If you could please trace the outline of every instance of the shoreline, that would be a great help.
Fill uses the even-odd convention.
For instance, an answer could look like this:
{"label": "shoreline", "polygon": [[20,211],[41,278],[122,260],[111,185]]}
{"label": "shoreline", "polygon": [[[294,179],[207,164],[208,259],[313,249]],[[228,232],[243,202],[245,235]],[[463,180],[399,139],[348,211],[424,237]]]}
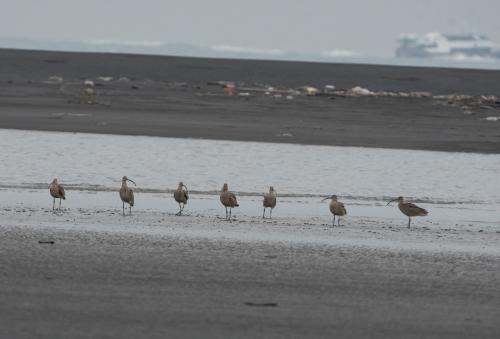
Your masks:
{"label": "shoreline", "polygon": [[[0,128],[164,137],[322,145],[386,148],[500,154],[500,134],[496,117],[500,117],[500,104],[493,101],[484,102],[480,94],[500,94],[499,71],[414,68],[410,67],[330,64],[244,60],[222,60],[136,55],[0,50],[0,60],[3,68],[0,77]],[[268,96],[260,90],[270,84],[276,84],[280,91],[296,91],[299,86],[322,86],[332,82],[339,90],[360,86],[372,91],[410,92],[415,91],[428,91],[433,94],[471,94],[471,99],[446,99],[395,97],[326,95],[313,97],[302,94],[285,95],[275,91]],[[216,83],[222,80],[259,87],[259,91],[230,96]],[[86,92],[85,80],[92,80],[91,95]]]}

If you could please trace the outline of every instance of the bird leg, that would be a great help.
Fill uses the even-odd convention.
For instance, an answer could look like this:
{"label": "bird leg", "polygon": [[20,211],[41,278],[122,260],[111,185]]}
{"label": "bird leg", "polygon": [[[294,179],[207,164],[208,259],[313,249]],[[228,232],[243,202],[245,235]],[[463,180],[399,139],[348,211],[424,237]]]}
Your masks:
{"label": "bird leg", "polygon": [[129,215],[131,215],[131,206],[129,203]]}
{"label": "bird leg", "polygon": [[55,198],[53,198],[53,211],[55,208]]}
{"label": "bird leg", "polygon": [[123,217],[125,215],[124,210],[124,203],[122,200],[122,211]]}
{"label": "bird leg", "polygon": [[226,211],[226,221],[228,218],[228,213],[227,206],[225,207]]}
{"label": "bird leg", "polygon": [[60,197],[59,204],[59,210],[61,210],[61,200],[62,200]]}
{"label": "bird leg", "polygon": [[229,213],[229,220],[231,220],[231,217],[232,209],[230,206]]}
{"label": "bird leg", "polygon": [[265,217],[265,209],[264,207],[262,218],[264,219]]}
{"label": "bird leg", "polygon": [[179,212],[175,215],[181,215],[182,212],[181,203],[179,203]]}
{"label": "bird leg", "polygon": [[410,228],[411,218],[412,217],[409,217],[408,228]]}
{"label": "bird leg", "polygon": [[271,208],[270,211],[270,219],[272,219],[272,212],[273,208]]}
{"label": "bird leg", "polygon": [[335,213],[333,216],[333,221],[332,225],[334,228],[335,224]]}
{"label": "bird leg", "polygon": [[338,225],[340,228],[340,215],[338,218]]}

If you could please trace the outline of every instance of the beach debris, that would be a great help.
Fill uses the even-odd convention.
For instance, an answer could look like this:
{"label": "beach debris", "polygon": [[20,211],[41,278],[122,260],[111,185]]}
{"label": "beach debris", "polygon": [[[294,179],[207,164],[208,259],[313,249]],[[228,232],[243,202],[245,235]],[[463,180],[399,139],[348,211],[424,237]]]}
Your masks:
{"label": "beach debris", "polygon": [[38,243],[41,244],[55,244],[55,241],[49,240],[39,240]]}
{"label": "beach debris", "polygon": [[326,200],[331,199],[331,201],[329,205],[330,210],[333,215],[333,220],[332,224],[334,228],[335,225],[335,217],[338,216],[338,226],[340,226],[340,216],[345,216],[347,213],[346,209],[343,203],[338,201],[337,197],[336,195],[332,195],[332,196],[324,198],[322,201]]}
{"label": "beach debris", "polygon": [[294,98],[295,97],[291,95],[287,95],[286,98],[288,100],[293,100]]}
{"label": "beach debris", "polygon": [[139,86],[135,85],[130,86],[130,88],[134,90],[139,90]]}
{"label": "beach debris", "polygon": [[269,218],[271,219],[272,217],[272,211],[275,207],[277,202],[277,192],[275,191],[273,186],[269,186],[269,192],[264,194],[263,199],[263,206],[264,208],[262,218],[265,218],[265,214],[266,208],[270,208]]}
{"label": "beach debris", "polygon": [[350,96],[372,96],[376,94],[376,93],[371,91],[366,88],[360,87],[361,86],[357,86],[350,89],[345,92],[345,95]]}
{"label": "beach debris", "polygon": [[50,194],[53,198],[53,211],[55,208],[55,200],[59,198],[59,210],[61,210],[61,200],[64,199],[65,201],[65,192],[64,187],[60,184],[58,183],[58,179],[56,178],[55,177],[49,187],[49,190]]}
{"label": "beach debris", "polygon": [[333,85],[325,85],[324,88],[324,92],[326,93],[330,93],[334,91],[336,87]]}
{"label": "beach debris", "polygon": [[223,88],[224,92],[231,96],[237,94],[238,92],[237,87],[235,83],[226,83]]}
{"label": "beach debris", "polygon": [[119,191],[119,194],[123,204],[123,208],[122,211],[124,216],[125,214],[125,203],[129,204],[129,213],[131,216],[131,209],[134,205],[134,195],[132,189],[127,186],[127,181],[131,181],[135,186],[137,184],[132,180],[128,178],[126,177],[128,176],[123,176],[122,179],[122,185]]}
{"label": "beach debris", "polygon": [[98,81],[107,82],[111,82],[113,79],[113,77],[109,76],[100,76],[96,78]]}
{"label": "beach debris", "polygon": [[241,92],[237,94],[239,95],[237,96],[246,97],[250,97],[250,93],[248,92]]}
{"label": "beach debris", "polygon": [[275,135],[278,137],[293,137],[293,134],[292,133],[284,132],[286,133],[281,133]]}
{"label": "beach debris", "polygon": [[95,93],[94,89],[90,87],[86,87],[84,91],[87,96],[93,96]]}
{"label": "beach debris", "polygon": [[270,302],[264,303],[246,302],[245,301],[244,305],[252,307],[276,307],[279,305],[276,303]]}
{"label": "beach debris", "polygon": [[131,81],[128,77],[120,77],[118,80],[118,82],[127,83]]}
{"label": "beach debris", "polygon": [[[170,86],[177,87],[181,87],[185,88],[189,87],[189,84],[186,82],[174,82],[170,84],[172,85]],[[196,86],[193,87],[196,88]]]}
{"label": "beach debris", "polygon": [[317,88],[310,86],[303,86],[298,88],[299,93],[302,92],[306,94],[308,96],[313,96],[317,95],[319,91]]}
{"label": "beach debris", "polygon": [[[225,206],[226,212],[226,219],[231,220],[231,214],[232,208],[240,206],[238,205],[235,194],[231,192],[229,192],[227,183],[224,183],[222,190],[220,194],[220,199],[221,203]],[[229,215],[228,212],[228,206],[229,208]]]}
{"label": "beach debris", "polygon": [[485,117],[483,120],[489,121],[496,122],[500,121],[500,116],[488,116],[490,117]]}
{"label": "beach debris", "polygon": [[95,85],[94,81],[90,80],[85,80],[84,83],[85,86],[90,87],[94,87]]}
{"label": "beach debris", "polygon": [[388,202],[387,207],[391,202],[398,201],[398,207],[403,214],[407,216],[408,216],[409,220],[408,224],[408,228],[410,228],[411,221],[411,217],[418,216],[427,216],[428,212],[424,209],[410,202],[406,202],[402,196],[399,196],[399,197]]}
{"label": "beach debris", "polygon": [[413,92],[409,92],[408,94],[408,97],[415,98],[428,98],[432,97],[432,94],[430,92],[422,91],[417,91]]}
{"label": "beach debris", "polygon": [[222,80],[218,81],[211,81],[207,82],[207,85],[212,86],[217,86],[224,87],[229,84],[234,84],[234,82],[233,81],[229,81]]}
{"label": "beach debris", "polygon": [[52,84],[59,84],[63,83],[63,78],[59,76],[53,75],[54,76],[50,76],[47,81],[43,82],[45,83]]}
{"label": "beach debris", "polygon": [[180,181],[177,188],[174,192],[174,197],[175,201],[179,204],[179,212],[175,215],[181,215],[184,208],[189,198],[188,188],[184,185],[182,181]]}

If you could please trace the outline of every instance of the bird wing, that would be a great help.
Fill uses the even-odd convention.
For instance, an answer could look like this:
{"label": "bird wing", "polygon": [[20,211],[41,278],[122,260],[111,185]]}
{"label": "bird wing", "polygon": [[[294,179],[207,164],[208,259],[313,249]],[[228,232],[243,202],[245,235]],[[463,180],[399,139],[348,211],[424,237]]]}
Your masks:
{"label": "bird wing", "polygon": [[339,202],[338,204],[341,209],[342,211],[343,209],[343,214],[346,215],[347,213],[347,211],[343,203]]}
{"label": "bird wing", "polygon": [[408,202],[407,205],[409,207],[417,211],[418,211],[418,213],[423,215],[427,215],[428,213],[425,209],[418,206],[413,203]]}
{"label": "bird wing", "polygon": [[272,204],[273,206],[272,196],[268,193],[266,194],[264,194],[263,205],[265,207],[273,207]]}
{"label": "bird wing", "polygon": [[230,192],[229,197],[230,206],[235,207],[233,206],[238,206],[237,201],[235,194],[231,193]]}
{"label": "bird wing", "polygon": [[65,191],[63,186],[61,185],[59,185],[59,194],[62,199],[65,199]]}
{"label": "bird wing", "polygon": [[130,199],[129,197],[129,202],[130,206],[134,206],[134,194],[132,190],[130,189],[129,193]]}

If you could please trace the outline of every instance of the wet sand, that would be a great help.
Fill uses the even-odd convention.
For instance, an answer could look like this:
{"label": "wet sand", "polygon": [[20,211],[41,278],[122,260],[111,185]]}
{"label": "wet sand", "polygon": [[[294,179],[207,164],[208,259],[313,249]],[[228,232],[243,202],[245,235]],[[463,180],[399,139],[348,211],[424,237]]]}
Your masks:
{"label": "wet sand", "polygon": [[500,332],[498,249],[498,234],[493,227],[476,227],[435,225],[431,229],[417,224],[411,231],[398,221],[378,222],[361,218],[345,218],[345,226],[333,229],[328,226],[329,218],[310,220],[279,218],[272,221],[237,213],[234,222],[221,221],[220,214],[200,215],[187,210],[188,216],[176,217],[169,211],[135,211],[132,216],[122,217],[119,209],[65,209],[60,214],[45,208],[20,207],[0,210],[0,247],[2,262],[0,315],[5,326],[0,326],[0,336],[12,338],[79,338],[88,337],[111,338],[159,338],[170,337],[211,338],[230,337],[249,338],[302,337],[329,338],[333,336],[385,338],[496,338]]}
{"label": "wet sand", "polygon": [[[500,103],[465,103],[427,98],[316,96],[294,95],[292,100],[285,99],[287,94],[265,95],[263,89],[272,86],[276,89],[295,89],[300,86],[309,85],[320,87],[328,83],[344,89],[360,86],[376,91],[392,91],[396,92],[427,91],[434,95],[446,94],[493,95],[500,93],[499,71],[491,71],[313,63],[222,60],[151,56],[0,50],[0,128],[9,128],[195,138],[295,143],[323,145],[357,146],[493,153],[500,151],[500,134],[497,123],[483,118],[500,116]],[[259,88],[248,96],[230,96],[214,83],[221,80],[237,82],[243,88]],[[85,79],[94,80],[93,95],[85,94]],[[111,81],[99,80],[100,75],[112,77]],[[60,81],[48,81],[51,76],[61,77]]]}

